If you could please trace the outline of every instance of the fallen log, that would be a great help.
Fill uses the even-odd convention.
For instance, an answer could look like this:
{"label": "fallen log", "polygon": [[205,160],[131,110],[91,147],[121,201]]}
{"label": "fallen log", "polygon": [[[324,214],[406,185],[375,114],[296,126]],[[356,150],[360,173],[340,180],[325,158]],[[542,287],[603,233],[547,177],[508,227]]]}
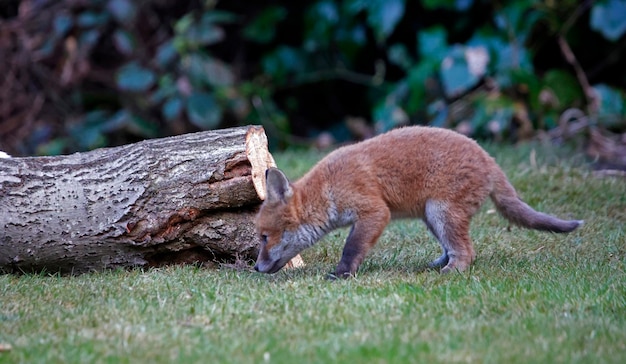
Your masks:
{"label": "fallen log", "polygon": [[[254,231],[253,218],[265,194],[264,171],[275,163],[267,147],[267,140],[262,127],[248,126],[144,141],[128,145],[63,156],[0,159],[0,272],[28,272],[37,271],[77,273],[117,268],[159,266],[177,263],[244,260],[254,260],[258,252],[258,240]],[[292,262],[297,266],[302,263],[298,258]]]}

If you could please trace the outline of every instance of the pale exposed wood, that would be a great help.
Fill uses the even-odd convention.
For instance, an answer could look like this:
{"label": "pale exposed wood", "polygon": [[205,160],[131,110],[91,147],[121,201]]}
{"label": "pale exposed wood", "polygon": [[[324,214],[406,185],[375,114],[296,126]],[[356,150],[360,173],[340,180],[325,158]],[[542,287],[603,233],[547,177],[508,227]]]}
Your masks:
{"label": "pale exposed wood", "polygon": [[0,159],[0,272],[45,270],[77,273],[118,267],[157,266],[174,263],[228,259],[254,260],[258,251],[258,242],[254,229],[253,220],[264,190],[264,170],[275,163],[267,148],[267,140],[261,127],[250,126],[150,140],[124,146],[65,156]]}
{"label": "pale exposed wood", "polygon": [[256,191],[259,197],[263,200],[265,199],[266,188],[265,183],[265,177],[264,175],[266,170],[271,167],[276,167],[276,164],[271,154],[267,150],[268,141],[265,133],[249,133],[246,142],[246,149],[252,168],[252,179]]}
{"label": "pale exposed wood", "polygon": [[304,261],[303,260],[300,255],[297,255],[297,256],[293,258],[286,264],[285,268],[293,268],[304,267],[305,265]]}
{"label": "pale exposed wood", "polygon": [[[246,149],[249,161],[252,167],[251,171],[252,179],[257,194],[261,200],[265,200],[266,194],[265,171],[271,167],[276,167],[276,164],[270,152],[269,154],[267,147],[268,143],[266,133],[248,133],[246,144]],[[303,267],[304,263],[300,255],[296,255],[286,266],[286,268],[294,268]]]}

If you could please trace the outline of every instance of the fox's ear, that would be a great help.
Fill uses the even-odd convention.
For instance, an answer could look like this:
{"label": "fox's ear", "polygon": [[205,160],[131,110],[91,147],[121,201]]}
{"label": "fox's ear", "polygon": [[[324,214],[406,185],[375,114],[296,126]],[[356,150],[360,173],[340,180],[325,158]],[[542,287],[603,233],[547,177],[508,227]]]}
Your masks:
{"label": "fox's ear", "polygon": [[272,167],[266,170],[266,178],[267,200],[271,202],[285,202],[293,195],[293,191],[287,178],[281,170]]}

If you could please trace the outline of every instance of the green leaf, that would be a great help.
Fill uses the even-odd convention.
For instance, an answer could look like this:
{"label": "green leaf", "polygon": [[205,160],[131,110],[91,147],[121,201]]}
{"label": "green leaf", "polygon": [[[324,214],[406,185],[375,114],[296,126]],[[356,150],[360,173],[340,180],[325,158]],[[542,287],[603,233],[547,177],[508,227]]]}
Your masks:
{"label": "green leaf", "polygon": [[41,47],[37,49],[37,51],[38,55],[44,57],[48,57],[52,55],[58,44],[60,38],[62,41],[62,38],[52,37],[47,37],[47,38]]}
{"label": "green leaf", "polygon": [[458,11],[465,11],[469,9],[473,4],[473,0],[455,0],[455,9]]}
{"label": "green leaf", "polygon": [[102,125],[107,121],[109,113],[103,110],[95,110],[85,114],[84,118],[82,120],[82,124],[91,127],[96,127],[101,128]]}
{"label": "green leaf", "polygon": [[442,27],[437,26],[420,31],[418,35],[418,49],[420,57],[438,62],[445,56],[448,51],[447,34],[446,30]]}
{"label": "green leaf", "polygon": [[97,29],[91,29],[80,34],[78,42],[79,42],[79,47],[84,50],[90,49],[95,46],[100,38],[101,32]]}
{"label": "green leaf", "polygon": [[41,144],[37,146],[36,150],[36,154],[42,156],[60,155],[64,153],[68,144],[68,138],[57,138],[45,143]]}
{"label": "green leaf", "polygon": [[192,14],[188,14],[178,19],[174,25],[174,29],[176,34],[181,35],[188,31],[191,27],[195,20],[195,19]]}
{"label": "green leaf", "polygon": [[449,112],[449,108],[443,99],[438,99],[431,103],[427,107],[427,112],[431,119],[429,125],[437,127],[444,127],[448,118]]}
{"label": "green leaf", "polygon": [[64,36],[72,27],[74,24],[73,18],[71,16],[64,14],[60,14],[59,16],[55,17],[53,25],[54,31],[55,36],[60,37]]}
{"label": "green leaf", "polygon": [[149,102],[153,104],[161,104],[166,99],[173,96],[178,95],[178,88],[173,78],[173,75],[169,73],[166,73],[159,77],[157,87],[155,91],[151,93],[149,98]]}
{"label": "green leaf", "polygon": [[276,30],[278,23],[285,19],[287,15],[287,10],[281,6],[270,6],[265,9],[250,23],[243,29],[243,36],[248,39],[255,42],[264,44],[270,42],[274,39]]}
{"label": "green leaf", "polygon": [[179,48],[197,48],[201,46],[208,46],[220,42],[224,37],[224,33],[223,29],[216,25],[214,19],[208,16],[204,16],[199,20],[188,14],[177,21],[174,27],[177,34],[177,41],[185,45],[185,47],[181,45],[178,46]]}
{"label": "green leaf", "polygon": [[84,115],[83,119],[69,129],[73,139],[77,142],[80,149],[83,150],[89,150],[105,146],[107,143],[107,139],[103,132],[103,127],[106,123],[108,119],[108,113],[102,110],[95,110]]}
{"label": "green leaf", "polygon": [[[340,21],[340,15],[338,7],[335,1],[329,0],[323,0],[314,3],[310,9],[305,12],[305,32],[304,49],[310,52],[314,52],[319,49],[329,47],[334,41],[338,41],[340,37],[339,33],[343,31],[338,25]],[[344,47],[340,46],[340,49],[345,52]]]}
{"label": "green leaf", "polygon": [[364,25],[356,24],[349,27],[343,27],[339,28],[333,38],[327,43],[330,44],[337,43],[343,54],[348,60],[353,60],[362,51],[363,47],[367,42],[367,29]]}
{"label": "green leaf", "polygon": [[317,21],[324,24],[333,25],[338,23],[340,19],[339,9],[334,1],[330,0],[323,0],[314,4],[309,12],[314,16]]}
{"label": "green leaf", "polygon": [[608,1],[595,2],[591,10],[590,25],[591,28],[599,32],[607,39],[611,41],[617,41],[626,31],[626,0],[606,0]]}
{"label": "green leaf", "polygon": [[220,42],[224,37],[224,31],[220,28],[212,24],[208,23],[201,23],[192,26],[186,34],[188,42],[194,45],[198,45],[205,46],[214,44]]}
{"label": "green leaf", "polygon": [[194,93],[187,99],[186,106],[186,111],[191,123],[202,129],[211,129],[217,127],[221,121],[222,111],[212,95],[207,93]]}
{"label": "green leaf", "polygon": [[406,70],[410,68],[414,62],[407,49],[405,45],[400,43],[397,43],[388,48],[388,57],[390,62]]}
{"label": "green leaf", "polygon": [[624,125],[624,121],[626,118],[626,106],[625,95],[618,90],[604,84],[594,85],[593,88],[599,101],[598,117],[600,116],[599,120],[604,126],[614,127],[618,125]]}
{"label": "green leaf", "polygon": [[575,103],[582,102],[583,98],[582,90],[575,77],[566,71],[560,70],[549,70],[544,76],[543,80],[544,88],[551,89],[558,103],[558,108],[562,110],[571,107],[576,106]]}
{"label": "green leaf", "polygon": [[380,1],[370,2],[370,8],[368,12],[368,22],[374,29],[379,43],[384,42],[389,37],[404,14],[405,4],[405,0],[378,0]]}
{"label": "green leaf", "polygon": [[107,4],[107,8],[116,20],[123,24],[130,24],[134,21],[137,11],[137,6],[132,1],[126,0],[109,0]]}
{"label": "green leaf", "polygon": [[376,130],[379,132],[385,132],[402,125],[407,125],[409,121],[409,118],[407,114],[401,107],[394,103],[387,100],[375,108],[373,114]]}
{"label": "green leaf", "polygon": [[542,119],[546,129],[552,129],[556,127],[558,125],[560,117],[559,118],[559,113],[556,113],[558,112],[551,110],[553,111],[548,111],[543,117]]}
{"label": "green leaf", "polygon": [[232,85],[235,81],[235,77],[229,66],[219,60],[201,53],[195,53],[185,57],[183,63],[184,67],[190,75],[192,80],[198,81],[202,81],[203,84],[216,87]]}
{"label": "green leaf", "polygon": [[127,127],[130,132],[141,137],[148,138],[153,138],[158,136],[158,126],[157,124],[137,115],[132,115],[129,122]]}
{"label": "green leaf", "polygon": [[129,115],[126,110],[122,109],[117,112],[112,116],[106,120],[101,124],[100,129],[103,132],[114,132],[119,130],[124,127],[128,123],[129,119]]}
{"label": "green leaf", "polygon": [[491,72],[497,83],[502,87],[508,87],[512,86],[514,75],[516,73],[533,73],[533,65],[531,59],[531,55],[528,49],[518,44],[513,44],[503,41],[497,33],[495,34],[486,29],[480,29],[467,43],[468,46],[477,47],[485,47],[489,53],[490,61],[488,65]]}
{"label": "green leaf", "polygon": [[217,87],[222,86],[228,86],[233,85],[235,81],[235,77],[230,67],[225,63],[217,59],[210,57],[205,63],[204,67],[208,79],[210,84]]}
{"label": "green leaf", "polygon": [[124,55],[128,55],[132,54],[136,46],[136,42],[132,34],[126,31],[121,29],[117,29],[113,34],[113,42],[117,50]]}
{"label": "green leaf", "polygon": [[476,84],[486,72],[486,65],[489,61],[487,51],[481,47],[470,47],[457,45],[452,47],[450,51],[446,56],[441,63],[440,74],[441,79],[445,93],[448,98],[456,97],[465,92]]}
{"label": "green leaf", "polygon": [[179,55],[174,46],[174,40],[170,39],[158,47],[155,60],[158,66],[162,68],[168,67],[176,58]]}
{"label": "green leaf", "polygon": [[516,89],[528,95],[527,99],[530,105],[530,110],[541,110],[542,106],[539,97],[542,87],[542,83],[538,76],[533,72],[529,72],[521,69],[519,70],[513,70],[510,74],[511,82],[515,85]]}
{"label": "green leaf", "polygon": [[490,119],[488,126],[490,133],[499,134],[509,130],[512,122],[515,111],[513,103],[507,97],[501,97],[492,101],[488,100],[486,104]]}
{"label": "green leaf", "polygon": [[473,115],[470,121],[473,133],[477,133],[486,135],[493,134],[500,134],[509,130],[512,122],[515,111],[515,104],[510,98],[503,96],[494,97],[489,95],[482,95],[473,100]]}
{"label": "green leaf", "polygon": [[146,91],[154,85],[156,77],[152,71],[141,66],[136,62],[131,62],[120,69],[116,76],[116,80],[118,88],[123,91],[138,92],[142,92]]}
{"label": "green leaf", "polygon": [[347,0],[343,2],[343,8],[345,12],[346,13],[351,16],[355,16],[359,13],[367,8],[367,0]]}
{"label": "green leaf", "polygon": [[424,8],[431,10],[442,9],[447,9],[461,11],[465,11],[471,7],[473,3],[473,0],[422,0],[421,2]]}
{"label": "green leaf", "polygon": [[344,7],[347,13],[355,17],[362,11],[367,11],[367,24],[374,30],[374,34],[378,43],[383,43],[389,37],[404,14],[404,4],[405,0],[350,0],[345,2]]}
{"label": "green leaf", "polygon": [[264,57],[262,61],[263,71],[280,81],[284,81],[288,74],[302,72],[305,68],[306,60],[299,49],[286,46],[280,46],[273,52]]}
{"label": "green leaf", "polygon": [[109,19],[109,15],[105,12],[86,11],[81,13],[77,18],[77,25],[83,28],[90,28],[94,27],[101,26],[107,23]]}
{"label": "green leaf", "polygon": [[233,23],[239,19],[238,15],[234,14],[230,12],[218,10],[213,9],[213,10],[204,13],[202,17],[203,21],[213,23]]}
{"label": "green leaf", "polygon": [[348,13],[356,15],[363,10],[367,11],[367,23],[374,31],[378,43],[383,43],[389,37],[404,14],[405,4],[405,0],[353,0],[346,3]]}
{"label": "green leaf", "polygon": [[162,113],[167,121],[172,121],[178,119],[182,111],[183,104],[181,99],[178,97],[172,97],[165,102],[162,107]]}
{"label": "green leaf", "polygon": [[407,112],[414,114],[425,107],[425,102],[428,92],[427,87],[429,79],[434,78],[437,72],[436,72],[438,64],[434,64],[433,62],[419,62],[418,64],[410,69],[407,77],[408,97],[406,102]]}
{"label": "green leaf", "polygon": [[511,83],[511,72],[521,70],[531,73],[533,72],[533,66],[531,56],[526,48],[514,45],[515,44],[507,44],[497,53],[496,66],[495,64],[496,72],[496,81],[503,87],[508,87]]}
{"label": "green leaf", "polygon": [[515,37],[516,43],[523,44],[530,33],[535,23],[541,18],[541,14],[535,10],[531,3],[525,0],[509,2],[505,7],[498,11],[494,19],[495,24],[503,32],[509,36]]}

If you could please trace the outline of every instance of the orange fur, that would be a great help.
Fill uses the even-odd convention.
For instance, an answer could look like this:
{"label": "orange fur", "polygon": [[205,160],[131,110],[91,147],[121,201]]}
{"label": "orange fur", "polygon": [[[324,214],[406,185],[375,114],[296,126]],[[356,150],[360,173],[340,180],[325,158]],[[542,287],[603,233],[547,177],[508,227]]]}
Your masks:
{"label": "orange fur", "polygon": [[353,275],[392,218],[421,218],[442,246],[443,255],[431,264],[444,272],[466,269],[476,257],[469,235],[470,220],[488,196],[492,198],[499,212],[512,222],[523,227],[556,232],[569,232],[579,226],[583,221],[567,221],[537,212],[521,201],[499,166],[475,141],[450,130],[426,127],[406,127],[389,132],[359,143],[337,149],[323,159],[298,181],[291,184],[280,170],[272,168],[267,171],[267,198],[261,207],[256,222],[257,230],[263,241],[255,269],[262,272],[273,273],[277,271],[302,250],[312,245],[329,231],[342,226],[352,226],[340,261],[335,272],[337,276]]}

